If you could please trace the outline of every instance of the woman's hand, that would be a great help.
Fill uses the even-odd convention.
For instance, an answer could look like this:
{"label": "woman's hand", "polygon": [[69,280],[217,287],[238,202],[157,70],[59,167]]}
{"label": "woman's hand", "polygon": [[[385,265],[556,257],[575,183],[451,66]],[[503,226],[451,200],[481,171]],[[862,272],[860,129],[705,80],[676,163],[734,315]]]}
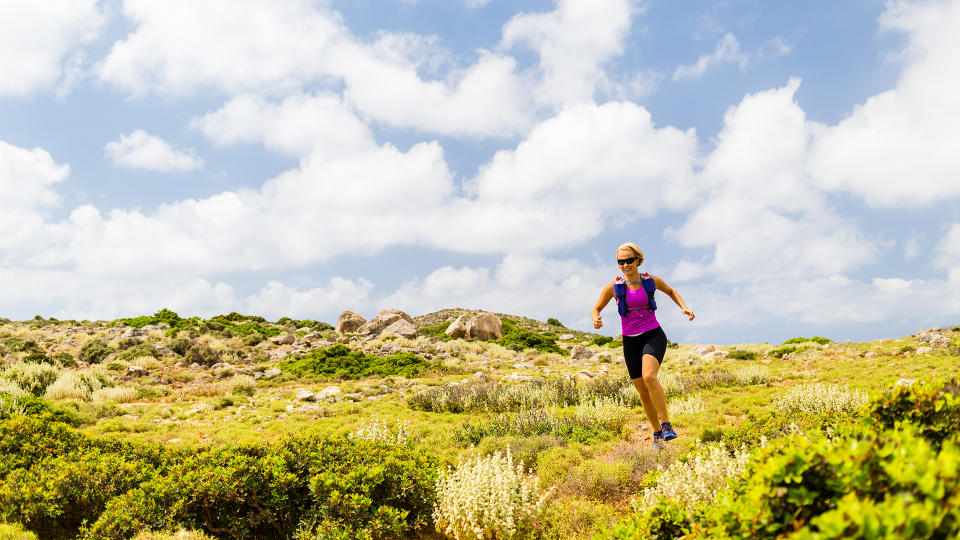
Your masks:
{"label": "woman's hand", "polygon": [[595,329],[600,329],[603,325],[602,321],[602,317],[601,315],[597,315],[593,320],[593,324]]}
{"label": "woman's hand", "polygon": [[687,316],[688,316],[690,321],[694,320],[695,316],[694,312],[688,308],[682,308],[682,313]]}

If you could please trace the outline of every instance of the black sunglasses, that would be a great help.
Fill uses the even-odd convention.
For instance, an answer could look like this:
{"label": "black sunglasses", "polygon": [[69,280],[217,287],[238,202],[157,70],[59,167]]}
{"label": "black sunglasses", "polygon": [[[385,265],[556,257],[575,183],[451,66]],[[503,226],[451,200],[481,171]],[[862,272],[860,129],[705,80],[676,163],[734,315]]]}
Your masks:
{"label": "black sunglasses", "polygon": [[626,259],[617,259],[617,261],[618,265],[631,264],[636,261],[638,257],[634,256]]}

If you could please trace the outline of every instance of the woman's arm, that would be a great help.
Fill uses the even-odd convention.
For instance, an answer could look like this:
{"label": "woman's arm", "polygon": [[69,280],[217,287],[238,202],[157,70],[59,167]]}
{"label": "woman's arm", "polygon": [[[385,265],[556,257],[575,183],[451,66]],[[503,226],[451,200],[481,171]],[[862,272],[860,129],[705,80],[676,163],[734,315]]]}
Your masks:
{"label": "woman's arm", "polygon": [[614,293],[613,280],[608,285],[604,287],[591,315],[595,330],[603,327],[601,312],[613,297]]}
{"label": "woman's arm", "polygon": [[656,284],[656,288],[671,298],[681,309],[684,314],[688,316],[691,321],[695,318],[694,312],[687,307],[684,301],[677,291],[668,285],[664,280],[657,276],[653,276]]}

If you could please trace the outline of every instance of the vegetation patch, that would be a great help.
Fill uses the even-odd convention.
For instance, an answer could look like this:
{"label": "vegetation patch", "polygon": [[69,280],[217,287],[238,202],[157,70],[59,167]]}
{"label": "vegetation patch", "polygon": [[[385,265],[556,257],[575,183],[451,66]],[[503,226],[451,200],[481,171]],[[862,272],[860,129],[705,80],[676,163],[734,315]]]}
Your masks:
{"label": "vegetation patch", "polygon": [[405,351],[401,351],[382,357],[366,354],[361,351],[353,350],[340,343],[327,348],[317,349],[284,361],[279,364],[280,369],[295,376],[300,377],[311,375],[337,379],[357,379],[374,375],[382,377],[393,376],[413,377],[433,366],[417,354]]}
{"label": "vegetation patch", "polygon": [[502,321],[502,327],[503,337],[492,342],[518,352],[528,349],[534,349],[541,352],[552,353],[569,356],[569,352],[561,348],[558,343],[556,335],[551,333],[542,334],[528,330],[516,324],[505,317]]}
{"label": "vegetation patch", "polygon": [[787,345],[803,343],[808,342],[813,342],[822,345],[833,342],[828,338],[816,336],[809,338],[797,337],[789,339],[783,342],[782,345]]}

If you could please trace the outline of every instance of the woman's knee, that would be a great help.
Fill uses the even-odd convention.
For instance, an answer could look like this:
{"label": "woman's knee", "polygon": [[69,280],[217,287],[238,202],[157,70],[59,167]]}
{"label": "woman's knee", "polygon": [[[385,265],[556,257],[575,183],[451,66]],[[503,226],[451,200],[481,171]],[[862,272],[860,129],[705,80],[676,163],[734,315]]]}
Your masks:
{"label": "woman's knee", "polygon": [[653,370],[649,371],[650,372],[643,373],[642,378],[644,385],[659,384],[657,376],[657,372]]}
{"label": "woman's knee", "polygon": [[648,390],[645,383],[643,378],[630,379],[638,392],[642,396],[648,395]]}

